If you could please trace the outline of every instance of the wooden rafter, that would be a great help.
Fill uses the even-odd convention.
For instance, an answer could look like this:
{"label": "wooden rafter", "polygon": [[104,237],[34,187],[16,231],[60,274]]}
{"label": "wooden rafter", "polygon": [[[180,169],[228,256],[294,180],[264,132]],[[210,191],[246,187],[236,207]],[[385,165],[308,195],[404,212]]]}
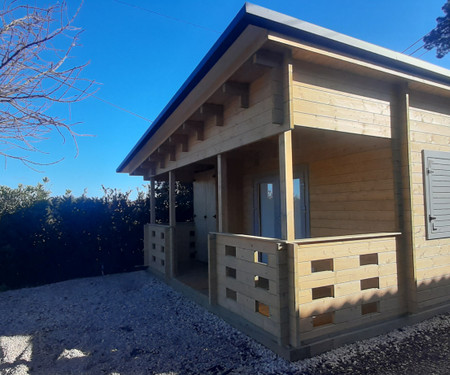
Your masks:
{"label": "wooden rafter", "polygon": [[200,115],[207,116],[213,116],[214,118],[214,122],[216,126],[223,126],[224,123],[223,118],[223,113],[224,109],[223,105],[219,104],[208,103],[204,103],[201,107],[200,105],[199,111]]}
{"label": "wooden rafter", "polygon": [[187,134],[183,134],[179,133],[181,134],[174,134],[170,136],[168,140],[169,144],[172,144],[176,146],[176,145],[181,144],[181,151],[184,152],[188,152],[189,149],[188,144],[188,136]]}
{"label": "wooden rafter", "polygon": [[252,62],[255,64],[264,66],[270,68],[274,68],[280,66],[283,60],[283,56],[281,54],[266,50],[259,50],[253,55]]}
{"label": "wooden rafter", "polygon": [[196,133],[197,139],[197,140],[202,141],[204,140],[204,122],[202,121],[197,121],[189,120],[182,124],[182,130],[190,132],[190,131],[194,131]]}
{"label": "wooden rafter", "polygon": [[240,98],[240,107],[243,108],[249,108],[249,84],[247,83],[229,81],[222,85],[222,92],[229,95],[234,96],[239,96]]}

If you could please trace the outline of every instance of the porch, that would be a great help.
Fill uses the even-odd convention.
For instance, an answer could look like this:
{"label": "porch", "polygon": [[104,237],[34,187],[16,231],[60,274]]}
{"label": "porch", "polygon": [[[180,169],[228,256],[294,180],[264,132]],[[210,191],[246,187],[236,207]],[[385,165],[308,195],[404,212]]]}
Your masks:
{"label": "porch", "polygon": [[[315,129],[296,128],[289,132],[266,138],[259,141],[167,173],[165,177],[169,186],[169,221],[168,225],[147,224],[145,228],[146,266],[168,280],[176,280],[208,297],[209,306],[232,316],[266,337],[266,341],[284,350],[298,351],[332,337],[376,323],[394,319],[405,312],[405,290],[398,290],[406,271],[396,263],[402,239],[396,214],[400,201],[396,191],[398,182],[392,140],[388,138]],[[176,223],[175,184],[178,180],[193,183],[194,219],[188,223]],[[151,179],[153,189],[156,181]]]}
{"label": "porch", "polygon": [[[397,256],[397,248],[401,233],[391,232],[296,240],[292,242],[270,238],[224,233],[210,233],[209,238],[209,265],[197,263],[195,268],[181,270],[172,278],[193,289],[200,295],[208,296],[210,308],[221,315],[226,315],[239,324],[239,328],[251,335],[257,334],[258,338],[264,337],[266,345],[285,356],[290,352],[291,358],[313,355],[328,349],[321,342],[345,333],[392,320],[404,313],[404,291],[399,290]],[[147,224],[146,229],[146,259],[150,259],[147,264],[153,272],[169,279],[170,267],[160,266],[172,263],[169,253],[160,251],[162,238],[170,238],[171,227]],[[301,351],[308,347],[308,354]],[[156,257],[155,252],[165,256]]]}

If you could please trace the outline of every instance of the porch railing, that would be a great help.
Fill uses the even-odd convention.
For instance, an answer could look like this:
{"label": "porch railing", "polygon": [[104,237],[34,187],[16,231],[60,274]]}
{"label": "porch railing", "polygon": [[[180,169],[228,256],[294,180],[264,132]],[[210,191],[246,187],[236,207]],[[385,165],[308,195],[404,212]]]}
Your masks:
{"label": "porch railing", "polygon": [[211,302],[219,305],[241,316],[260,328],[276,337],[279,344],[285,344],[288,339],[288,295],[287,250],[285,245],[276,240],[244,235],[215,233],[210,235],[209,259],[210,295]]}
{"label": "porch railing", "polygon": [[312,339],[376,321],[386,320],[401,313],[401,300],[398,289],[397,270],[397,238],[399,233],[374,234],[329,238],[299,240],[289,246],[289,263],[292,264],[290,279],[296,292],[293,297],[290,314],[291,324],[291,345],[296,347]]}
{"label": "porch railing", "polygon": [[145,224],[144,229],[144,264],[153,270],[163,274],[169,274],[170,260],[169,261],[170,253],[170,233],[171,227],[166,225],[154,224]]}
{"label": "porch railing", "polygon": [[211,233],[209,254],[210,302],[221,306],[239,315],[275,337],[279,344],[298,348],[312,341],[358,326],[395,317],[402,313],[402,300],[398,291],[397,268],[397,240],[399,233],[384,233],[297,240],[293,242],[243,235]]}

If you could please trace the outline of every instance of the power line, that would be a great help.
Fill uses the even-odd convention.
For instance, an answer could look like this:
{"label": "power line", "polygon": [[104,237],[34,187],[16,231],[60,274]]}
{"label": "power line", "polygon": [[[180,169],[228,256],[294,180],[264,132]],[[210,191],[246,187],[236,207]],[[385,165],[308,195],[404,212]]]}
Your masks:
{"label": "power line", "polygon": [[422,40],[423,40],[423,37],[420,38],[415,42],[408,47],[404,50],[401,52],[404,53],[409,49],[415,45]]}
{"label": "power line", "polygon": [[[90,95],[90,96],[111,106],[115,107],[115,108],[130,114],[134,116],[144,120],[150,123],[150,124],[153,123],[153,120],[151,120],[145,117],[127,109],[120,106],[104,99],[99,97],[95,95]],[[80,90],[76,88],[77,90],[82,91]]]}
{"label": "power line", "polygon": [[116,2],[120,4],[124,5],[144,11],[153,14],[178,22],[183,23],[212,32],[217,33],[215,34],[220,34],[220,32],[216,30],[197,24],[181,19],[163,14],[143,7],[128,3],[124,1],[118,0],[113,0]]}
{"label": "power line", "polygon": [[424,48],[425,44],[423,44],[423,45],[415,50],[411,53],[408,55],[411,56],[423,48]]}

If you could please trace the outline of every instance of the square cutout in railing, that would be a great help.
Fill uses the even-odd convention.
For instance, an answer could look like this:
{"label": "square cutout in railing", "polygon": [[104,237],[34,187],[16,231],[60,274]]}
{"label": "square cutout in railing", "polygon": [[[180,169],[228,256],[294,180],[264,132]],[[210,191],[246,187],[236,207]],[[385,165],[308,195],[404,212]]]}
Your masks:
{"label": "square cutout in railing", "polygon": [[269,306],[261,302],[256,300],[255,303],[255,312],[267,317],[270,317],[270,311]]}
{"label": "square cutout in railing", "polygon": [[312,317],[312,323],[313,327],[317,327],[335,323],[334,322],[334,312],[326,312],[328,313],[319,314]]}
{"label": "square cutout in railing", "polygon": [[231,289],[227,288],[226,289],[226,298],[236,301],[237,301],[237,292]]}
{"label": "square cutout in railing", "polygon": [[154,231],[151,232],[152,236],[152,237],[156,237],[156,232]]}
{"label": "square cutout in railing", "polygon": [[161,232],[160,238],[163,239],[165,238],[165,236],[164,232]]}
{"label": "square cutout in railing", "polygon": [[369,302],[371,303],[366,303],[361,305],[361,314],[364,315],[374,313],[379,313],[379,302]]}
{"label": "square cutout in railing", "polygon": [[312,289],[312,299],[314,300],[323,298],[327,298],[334,297],[334,285],[330,285],[321,287],[313,288]]}
{"label": "square cutout in railing", "polygon": [[369,265],[378,265],[378,253],[372,253],[370,254],[366,254],[360,255],[360,266]]}
{"label": "square cutout in railing", "polygon": [[227,256],[236,257],[236,247],[227,245],[225,245],[225,255]]}
{"label": "square cutout in railing", "polygon": [[236,270],[235,268],[227,267],[226,265],[226,276],[231,278],[236,279]]}
{"label": "square cutout in railing", "polygon": [[165,251],[165,247],[163,246],[161,246],[161,253],[164,253]]}
{"label": "square cutout in railing", "polygon": [[255,287],[260,288],[265,290],[269,290],[269,279],[260,276],[256,276],[254,277]]}
{"label": "square cutout in railing", "polygon": [[361,290],[374,289],[379,289],[379,277],[372,277],[374,278],[369,278],[361,280],[360,282],[360,286]]}
{"label": "square cutout in railing", "polygon": [[334,269],[334,263],[333,259],[322,259],[324,260],[319,260],[311,261],[311,271],[312,273],[328,271],[333,271]]}

